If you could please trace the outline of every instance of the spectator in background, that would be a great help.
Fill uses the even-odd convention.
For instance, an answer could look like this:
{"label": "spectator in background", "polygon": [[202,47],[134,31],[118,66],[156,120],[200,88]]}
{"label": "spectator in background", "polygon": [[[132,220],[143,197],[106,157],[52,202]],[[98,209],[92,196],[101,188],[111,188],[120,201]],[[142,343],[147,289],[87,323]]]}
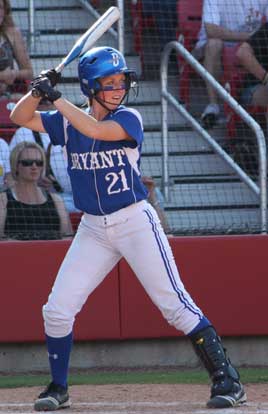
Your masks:
{"label": "spectator in background", "polygon": [[32,65],[20,30],[14,23],[11,13],[11,6],[9,0],[0,0],[0,97],[11,98],[17,99],[21,96],[20,92],[25,93],[27,88],[25,81],[32,79],[33,75]]}
{"label": "spectator in background", "polygon": [[142,176],[142,181],[143,183],[146,187],[148,191],[148,195],[147,199],[149,202],[155,209],[157,213],[165,233],[170,233],[170,229],[165,215],[164,208],[164,199],[162,194],[160,190],[156,185],[155,182],[152,177],[146,176]]}
{"label": "spectator in background", "polygon": [[[226,1],[218,0],[204,0],[201,31],[200,29],[199,38],[193,53],[197,58],[204,58],[204,66],[210,74],[211,74],[219,81],[221,70],[221,59],[223,46],[233,46],[247,40],[253,32],[257,30],[260,26],[264,16],[268,17],[268,5],[267,0],[230,0]],[[213,127],[217,121],[220,113],[217,94],[211,86],[207,84],[209,103],[202,114],[201,119],[205,128]]]}
{"label": "spectator in background", "polygon": [[8,178],[7,178],[10,174],[10,160],[9,162],[10,152],[9,147],[5,140],[4,141],[1,137],[0,140],[0,191],[6,188],[7,186],[7,182]]}
{"label": "spectator in background", "polygon": [[159,38],[161,50],[164,48],[165,44],[171,41],[176,39],[177,17],[177,0],[167,0],[163,1],[147,0],[142,0],[142,8],[144,16],[153,16],[155,19],[159,34]]}
{"label": "spectator in background", "polygon": [[268,27],[268,23],[266,23],[244,42],[238,47],[236,54],[240,64],[246,69],[247,73],[245,77],[240,99],[242,105],[247,105],[268,106]]}
{"label": "spectator in background", "polygon": [[10,238],[23,240],[52,239],[57,239],[72,234],[72,231],[69,216],[65,209],[62,199],[56,194],[47,192],[38,186],[38,181],[41,175],[45,174],[46,162],[45,151],[38,144],[34,143],[23,142],[17,145],[12,151],[10,157],[11,172],[14,180],[13,187],[0,194],[0,237],[6,236]]}
{"label": "spectator in background", "polygon": [[[19,143],[27,141],[28,142],[35,142],[43,148],[46,154],[47,168],[46,174],[39,183],[39,185],[50,191],[58,193],[64,201],[66,209],[70,212],[78,212],[74,205],[70,180],[67,171],[67,160],[64,153],[64,148],[58,145],[58,146],[51,145],[50,139],[47,133],[40,133],[24,127],[21,127],[17,129],[12,138],[9,145],[11,151]],[[53,105],[48,100],[42,100],[38,108],[40,111],[44,111],[54,109]]]}

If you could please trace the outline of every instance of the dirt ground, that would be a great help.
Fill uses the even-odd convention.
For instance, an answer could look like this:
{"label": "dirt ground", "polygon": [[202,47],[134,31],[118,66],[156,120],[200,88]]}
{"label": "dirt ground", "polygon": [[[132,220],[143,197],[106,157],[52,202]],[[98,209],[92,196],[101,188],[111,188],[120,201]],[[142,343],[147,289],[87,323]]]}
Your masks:
{"label": "dirt ground", "polygon": [[[65,414],[71,413],[126,414],[175,414],[189,413],[200,414],[216,412],[230,414],[268,414],[268,395],[267,384],[249,384],[245,386],[248,399],[247,403],[235,408],[216,410],[207,409],[205,404],[209,394],[209,387],[206,385],[194,385],[176,384],[172,385],[164,384],[159,385],[155,384],[146,384],[144,385],[92,385],[70,386],[70,395],[72,403],[70,408],[59,411]],[[34,413],[33,408],[33,402],[36,397],[43,388],[37,387],[29,388],[7,389],[0,389],[0,413],[20,413],[25,414]]]}

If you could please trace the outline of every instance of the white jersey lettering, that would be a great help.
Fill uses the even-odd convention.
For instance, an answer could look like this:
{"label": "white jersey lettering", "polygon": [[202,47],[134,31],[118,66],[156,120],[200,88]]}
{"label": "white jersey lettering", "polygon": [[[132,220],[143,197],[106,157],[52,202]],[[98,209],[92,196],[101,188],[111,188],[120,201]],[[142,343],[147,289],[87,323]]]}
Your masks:
{"label": "white jersey lettering", "polygon": [[73,169],[77,169],[82,170],[82,168],[79,162],[79,154],[75,153],[71,153],[71,159],[72,163],[71,167],[72,171]]}
{"label": "white jersey lettering", "polygon": [[109,151],[103,152],[105,151],[100,151],[99,154],[100,158],[102,163],[101,168],[106,168],[113,167],[114,165],[113,159],[112,156],[113,151]]}
{"label": "white jersey lettering", "polygon": [[88,152],[86,153],[79,154],[80,157],[82,161],[82,165],[84,170],[89,170],[89,167],[87,165],[87,161],[89,153]]}
{"label": "white jersey lettering", "polygon": [[[108,187],[107,192],[109,195],[122,192],[129,190],[130,190],[130,187],[128,186],[126,176],[124,170],[121,170],[118,174],[114,173],[111,172],[111,173],[106,174],[105,179],[107,182],[111,181],[111,183]],[[115,186],[119,179],[120,181],[120,188],[114,189]]]}
{"label": "white jersey lettering", "polygon": [[72,163],[71,169],[88,170],[93,170],[110,168],[117,167],[122,167],[127,166],[123,160],[123,156],[126,156],[126,153],[124,149],[117,149],[113,150],[95,152],[75,153],[71,153],[71,157]]}

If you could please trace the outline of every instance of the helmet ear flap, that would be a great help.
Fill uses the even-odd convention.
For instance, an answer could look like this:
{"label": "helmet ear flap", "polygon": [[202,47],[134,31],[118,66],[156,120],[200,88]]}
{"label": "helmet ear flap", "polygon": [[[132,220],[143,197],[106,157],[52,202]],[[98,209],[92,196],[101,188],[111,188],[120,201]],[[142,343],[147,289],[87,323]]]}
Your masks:
{"label": "helmet ear flap", "polygon": [[94,79],[91,83],[91,85],[87,85],[86,89],[84,86],[83,90],[84,88],[83,92],[90,98],[88,99],[93,99],[96,95],[101,89],[101,86],[98,80],[96,79]]}

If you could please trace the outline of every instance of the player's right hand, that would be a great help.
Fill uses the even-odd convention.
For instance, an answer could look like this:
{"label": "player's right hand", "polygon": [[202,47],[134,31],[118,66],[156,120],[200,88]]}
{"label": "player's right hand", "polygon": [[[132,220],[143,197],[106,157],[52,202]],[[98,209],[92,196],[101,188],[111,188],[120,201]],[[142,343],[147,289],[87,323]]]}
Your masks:
{"label": "player's right hand", "polygon": [[56,71],[53,67],[52,69],[42,71],[39,76],[40,78],[44,78],[44,77],[48,78],[50,82],[52,87],[53,87],[60,81],[61,77],[61,73]]}

